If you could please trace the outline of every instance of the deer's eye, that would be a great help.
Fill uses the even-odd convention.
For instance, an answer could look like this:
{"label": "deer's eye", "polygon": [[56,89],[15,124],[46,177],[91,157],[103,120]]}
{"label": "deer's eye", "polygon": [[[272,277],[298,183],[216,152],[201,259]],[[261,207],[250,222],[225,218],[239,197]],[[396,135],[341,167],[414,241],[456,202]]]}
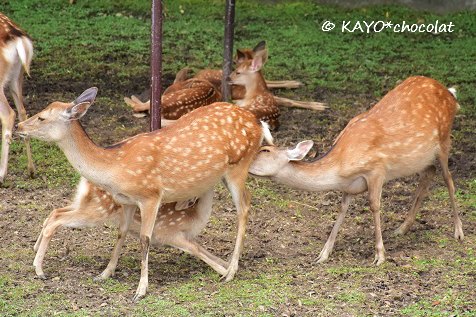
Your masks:
{"label": "deer's eye", "polygon": [[236,75],[240,75],[242,73],[240,72],[236,72],[235,71]]}
{"label": "deer's eye", "polygon": [[38,121],[42,122],[43,120],[44,122],[45,118],[39,117],[38,116]]}
{"label": "deer's eye", "polygon": [[268,153],[271,151],[267,149],[261,149],[260,152],[263,153]]}

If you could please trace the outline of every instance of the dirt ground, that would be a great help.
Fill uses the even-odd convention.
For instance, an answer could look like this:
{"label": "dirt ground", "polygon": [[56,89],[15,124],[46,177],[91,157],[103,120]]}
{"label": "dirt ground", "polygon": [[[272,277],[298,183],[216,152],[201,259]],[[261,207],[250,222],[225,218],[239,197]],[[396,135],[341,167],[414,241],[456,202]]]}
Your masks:
{"label": "dirt ground", "polygon": [[[328,262],[319,265],[315,261],[335,221],[340,200],[339,192],[313,193],[293,190],[267,181],[250,178],[249,185],[253,194],[251,215],[239,271],[232,283],[266,275],[282,278],[288,291],[282,300],[258,307],[256,314],[240,313],[240,298],[229,299],[232,310],[222,307],[210,312],[212,316],[240,315],[299,316],[333,315],[342,316],[367,315],[401,315],[404,308],[425,301],[431,306],[445,305],[448,292],[464,299],[462,304],[449,303],[448,315],[459,315],[450,312],[456,307],[468,315],[474,314],[476,275],[474,258],[476,226],[474,211],[467,204],[459,207],[466,237],[464,242],[456,242],[453,238],[453,225],[443,179],[437,176],[430,196],[425,202],[417,222],[407,236],[397,237],[391,233],[403,221],[416,185],[417,176],[390,182],[384,189],[382,218],[387,261],[382,267],[376,268],[371,265],[374,253],[374,240],[372,218],[364,195],[356,197],[337,239],[335,250]],[[0,244],[3,250],[2,269],[19,277],[10,287],[22,284],[22,279],[35,284],[35,290],[23,297],[25,312],[47,294],[62,296],[67,300],[54,310],[66,313],[83,309],[91,314],[112,315],[130,314],[128,307],[139,278],[139,245],[135,239],[129,238],[118,267],[113,291],[110,285],[91,281],[106,266],[115,238],[115,226],[107,225],[92,229],[61,229],[52,241],[44,266],[49,279],[42,281],[37,280],[32,265],[34,254],[32,249],[44,219],[52,209],[65,205],[75,189],[68,186],[52,190],[45,186],[33,191],[16,187],[10,183],[0,189],[3,210],[0,219]],[[368,96],[335,96],[330,92],[315,90],[314,99],[330,102],[330,109],[321,113],[295,109],[283,109],[280,130],[274,134],[279,144],[287,145],[305,139],[315,139],[319,154],[328,149],[333,139],[352,117],[377,101]],[[171,298],[169,286],[191,281],[198,275],[204,296],[213,296],[224,283],[201,261],[170,248],[155,249],[150,258],[149,297]],[[82,121],[86,129],[97,143],[107,145],[138,132],[147,130],[148,118],[135,118],[121,101],[122,94],[108,95],[118,106],[101,107],[101,96],[115,90],[111,87],[101,95],[97,104]],[[228,193],[220,186],[216,192],[212,218],[198,240],[214,253],[224,258],[230,256],[235,235],[236,215]],[[457,188],[468,192],[466,181],[475,177],[476,151],[474,139],[470,135],[454,144],[450,162]],[[29,83],[27,101],[32,107],[28,110],[32,115],[54,99],[75,97],[58,91],[79,91],[77,84],[70,88],[67,82],[48,90],[46,84]],[[474,119],[458,116],[454,130],[474,125]],[[25,174],[9,174],[10,179],[25,178]],[[187,300],[174,299],[174,303],[188,306]]]}

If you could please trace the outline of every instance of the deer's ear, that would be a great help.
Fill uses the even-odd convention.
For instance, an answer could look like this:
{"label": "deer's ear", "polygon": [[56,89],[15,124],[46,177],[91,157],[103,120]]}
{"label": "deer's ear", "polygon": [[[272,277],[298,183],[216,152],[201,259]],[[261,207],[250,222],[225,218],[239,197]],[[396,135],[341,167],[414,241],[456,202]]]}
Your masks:
{"label": "deer's ear", "polygon": [[263,49],[255,53],[255,55],[252,60],[251,67],[251,71],[255,72],[260,70],[266,62],[268,57],[267,49]]}
{"label": "deer's ear", "polygon": [[255,53],[262,50],[266,49],[266,43],[265,41],[261,41],[253,48],[253,52],[255,52]]}
{"label": "deer's ear", "polygon": [[286,152],[287,156],[290,161],[298,161],[303,159],[311,149],[313,145],[313,141],[311,140],[307,140],[301,142],[297,144],[295,148],[291,149],[288,149]]}
{"label": "deer's ear", "polygon": [[88,102],[91,104],[93,103],[96,97],[98,90],[99,89],[95,87],[91,87],[83,92],[82,94],[73,101],[73,105],[76,105],[82,103]]}
{"label": "deer's ear", "polygon": [[246,53],[242,51],[239,49],[237,49],[236,52],[236,57],[235,62],[236,64],[240,64],[246,60],[247,58],[247,57]]}
{"label": "deer's ear", "polygon": [[91,102],[81,102],[83,103],[75,104],[71,104],[71,106],[64,110],[64,111],[61,115],[62,118],[66,121],[78,120],[79,119],[84,116],[89,108],[92,104]]}

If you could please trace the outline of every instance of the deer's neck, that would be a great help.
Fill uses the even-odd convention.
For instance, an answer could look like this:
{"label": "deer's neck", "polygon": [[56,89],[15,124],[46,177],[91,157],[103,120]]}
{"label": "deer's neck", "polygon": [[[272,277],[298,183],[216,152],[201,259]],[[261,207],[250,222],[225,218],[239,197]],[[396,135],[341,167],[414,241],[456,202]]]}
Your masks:
{"label": "deer's neck", "polygon": [[71,124],[71,128],[66,135],[58,144],[65,154],[68,160],[77,171],[84,177],[94,183],[99,184],[103,184],[112,178],[114,162],[114,153],[108,153],[115,150],[113,149],[105,149],[95,144],[89,137],[81,125],[78,121],[73,121]]}
{"label": "deer's neck", "polygon": [[333,162],[331,158],[327,156],[315,162],[291,162],[276,175],[272,178],[278,182],[294,188],[312,191],[343,190],[344,185],[344,181],[339,174],[339,166]]}
{"label": "deer's neck", "polygon": [[245,99],[246,100],[253,98],[257,95],[261,94],[264,92],[268,92],[268,90],[265,79],[264,78],[260,71],[254,73],[250,79],[246,84],[245,87],[246,90]]}

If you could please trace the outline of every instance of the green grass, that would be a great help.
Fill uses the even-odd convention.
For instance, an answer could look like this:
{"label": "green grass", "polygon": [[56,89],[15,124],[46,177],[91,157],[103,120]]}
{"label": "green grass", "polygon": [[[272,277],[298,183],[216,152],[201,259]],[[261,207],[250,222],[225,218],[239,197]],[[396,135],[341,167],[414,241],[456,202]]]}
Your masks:
{"label": "green grass", "polygon": [[417,303],[404,308],[401,312],[406,316],[419,317],[431,317],[456,316],[467,317],[476,315],[476,309],[474,308],[476,304],[474,297],[468,297],[466,294],[448,289],[444,294],[435,296],[429,300],[422,300]]}

